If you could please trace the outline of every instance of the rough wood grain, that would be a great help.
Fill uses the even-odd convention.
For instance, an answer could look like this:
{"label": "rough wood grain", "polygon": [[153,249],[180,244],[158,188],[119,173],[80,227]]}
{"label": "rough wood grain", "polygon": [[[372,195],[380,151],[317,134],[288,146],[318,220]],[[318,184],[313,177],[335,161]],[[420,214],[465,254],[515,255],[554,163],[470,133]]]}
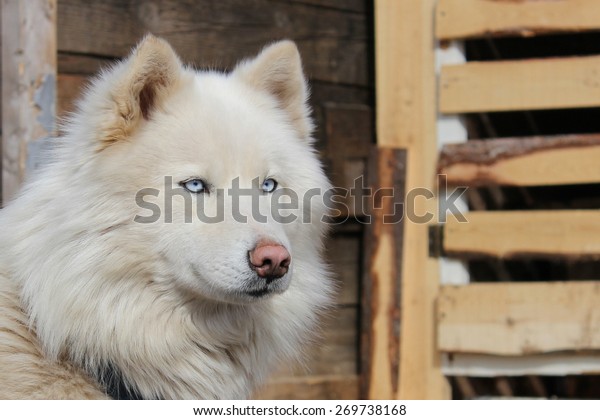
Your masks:
{"label": "rough wood grain", "polygon": [[596,0],[543,1],[485,0],[439,0],[436,12],[436,34],[439,39],[456,39],[491,36],[531,36],[539,34],[598,30],[600,26],[600,3]]}
{"label": "rough wood grain", "polygon": [[88,76],[98,73],[102,69],[108,67],[116,61],[116,59],[112,59],[85,55],[78,55],[58,52],[57,61],[58,72],[61,74],[72,74]]}
{"label": "rough wood grain", "polygon": [[2,157],[2,198],[4,203],[14,195],[25,178],[27,171],[33,169],[39,162],[36,152],[54,131],[54,117],[56,73],[56,0],[34,0],[25,2],[16,0],[4,0],[2,4],[2,103],[3,152]]}
{"label": "rough wood grain", "polygon": [[[315,135],[317,139],[317,145],[326,154],[325,160],[336,161],[336,156],[327,157],[330,152],[337,154],[344,145],[338,144],[339,148],[330,148],[327,144],[327,124],[325,115],[332,106],[331,101],[334,97],[336,101],[335,106],[348,110],[359,115],[360,121],[355,127],[359,127],[359,132],[352,133],[352,142],[362,141],[368,146],[373,141],[374,131],[371,125],[371,132],[364,131],[368,126],[366,115],[373,112],[367,104],[371,102],[372,93],[370,89],[324,82],[312,81],[310,102],[317,127]],[[59,70],[58,81],[58,92],[57,115],[62,116],[67,112],[73,110],[73,103],[79,95],[82,87],[89,82],[90,75],[105,67],[110,65],[113,60],[105,60],[87,56],[73,56],[66,54],[59,54],[58,66]],[[348,179],[357,171],[354,164],[361,165],[366,158],[366,151],[363,159],[353,158],[347,163],[342,165],[347,173],[343,178]],[[332,126],[335,131],[347,132],[345,128],[339,125],[344,123],[344,118],[336,118],[336,125]],[[343,136],[333,133],[340,142],[344,141]],[[354,152],[351,156],[359,156]],[[360,146],[356,145],[358,151]]]}
{"label": "rough wood grain", "polygon": [[448,286],[442,287],[438,301],[438,342],[441,350],[447,352],[505,355],[517,355],[536,354],[570,350],[575,351],[600,350],[600,282],[578,282],[499,283],[480,283],[463,286]]}
{"label": "rough wood grain", "polygon": [[[364,178],[366,162],[371,146],[374,141],[373,112],[369,106],[357,104],[325,103],[324,109],[326,140],[326,155],[328,162],[328,172],[331,176],[333,186],[347,191],[348,195],[340,206],[339,210],[345,216],[354,216],[361,218],[365,213],[363,198],[359,193],[367,181]],[[352,190],[357,194],[351,194]]]}
{"label": "rough wood grain", "polygon": [[600,56],[536,59],[509,61],[471,62],[461,65],[442,66],[439,93],[440,97],[439,104],[441,113],[458,113],[525,110],[534,109],[556,109],[593,107],[600,106]]}
{"label": "rough wood grain", "polygon": [[[337,104],[346,104],[350,106],[365,107],[373,108],[372,104],[374,100],[374,89],[365,87],[337,84],[326,82],[322,82],[310,80],[311,94],[309,100],[313,112],[312,112],[316,127],[314,135],[317,141],[316,146],[324,155],[324,161],[327,170],[329,157],[327,156],[328,150],[327,144],[326,119],[325,115],[329,104],[333,101]],[[373,141],[374,132],[364,139]]]}
{"label": "rough wood grain", "polygon": [[326,243],[326,260],[330,263],[339,287],[336,303],[339,305],[359,305],[359,297],[361,266],[360,262],[362,254],[362,240],[360,232],[354,233],[347,233],[339,232],[339,229],[334,229],[332,236]]}
{"label": "rough wood grain", "polygon": [[61,0],[58,12],[58,48],[60,52],[96,55],[110,57],[120,57],[126,55],[145,33],[151,32],[168,40],[182,56],[183,60],[197,66],[217,68],[229,68],[242,57],[252,56],[267,43],[284,38],[290,38],[297,42],[303,56],[306,73],[310,78],[338,83],[369,85],[367,57],[367,47],[369,42],[368,23],[365,15],[327,8],[318,8],[310,5],[280,1],[256,0],[251,2],[239,0],[202,1],[188,0],[135,1],[109,0],[96,1],[73,0]]}
{"label": "rough wood grain", "polygon": [[369,12],[369,8],[370,2],[363,0],[287,0],[289,1],[298,3],[303,4],[311,5],[328,8],[332,8],[342,10],[355,12],[360,13],[365,13]]}
{"label": "rough wood grain", "polygon": [[[435,165],[437,158],[436,113],[436,85],[433,26],[434,0],[411,1],[379,0],[375,3],[377,117],[377,146],[403,148],[407,150],[407,190],[422,187],[434,191]],[[435,346],[435,324],[433,307],[439,286],[439,264],[437,259],[428,257],[428,227],[423,224],[407,222],[404,233],[403,278],[401,312],[402,325],[399,373],[399,392],[392,397],[403,399],[450,399],[450,387],[441,372],[441,360]],[[417,214],[429,213],[436,214],[436,200],[419,200],[413,208]]]}
{"label": "rough wood grain", "polygon": [[521,256],[536,256],[582,258],[600,258],[600,210],[557,210],[555,211],[516,211],[470,212],[465,214],[467,223],[460,223],[456,217],[450,215],[444,226],[443,241],[443,251],[452,256],[491,256],[501,258]]}
{"label": "rough wood grain", "polygon": [[401,312],[402,263],[404,224],[402,217],[402,207],[404,203],[406,178],[406,151],[389,148],[374,148],[369,160],[369,189],[374,192],[386,190],[385,194],[374,193],[369,201],[371,205],[368,212],[371,218],[370,223],[366,224],[364,261],[365,271],[362,306],[363,311],[362,326],[362,374],[361,393],[364,398],[375,399],[391,399],[399,392],[399,380]]}
{"label": "rough wood grain", "polygon": [[438,174],[446,175],[449,185],[479,186],[490,185],[517,185],[522,186],[596,183],[600,181],[600,134],[591,135],[574,135],[543,137],[510,138],[481,140],[472,140],[466,143],[445,145],[442,149],[438,163]]}

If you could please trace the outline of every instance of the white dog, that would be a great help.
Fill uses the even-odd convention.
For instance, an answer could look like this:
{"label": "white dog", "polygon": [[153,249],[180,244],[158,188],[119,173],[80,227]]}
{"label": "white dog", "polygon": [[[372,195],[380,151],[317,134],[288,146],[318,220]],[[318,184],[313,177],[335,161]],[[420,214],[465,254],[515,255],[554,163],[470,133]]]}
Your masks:
{"label": "white dog", "polygon": [[[164,41],[148,35],[129,57],[93,82],[64,129],[51,161],[26,185],[19,196],[0,212],[0,398],[80,398],[123,397],[197,399],[234,399],[248,397],[281,362],[298,358],[316,325],[318,314],[331,303],[331,281],[321,257],[327,207],[323,195],[330,187],[312,147],[310,111],[306,103],[308,93],[297,48],[288,40],[264,48],[258,57],[240,64],[229,74],[195,71],[182,65],[170,46]],[[277,203],[285,203],[280,215],[272,210]]]}

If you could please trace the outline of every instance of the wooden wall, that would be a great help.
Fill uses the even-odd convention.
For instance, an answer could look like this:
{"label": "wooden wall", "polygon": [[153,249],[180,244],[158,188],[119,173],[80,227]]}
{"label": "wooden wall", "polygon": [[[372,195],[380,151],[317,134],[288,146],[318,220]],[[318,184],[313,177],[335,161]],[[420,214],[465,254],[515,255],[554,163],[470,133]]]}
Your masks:
{"label": "wooden wall", "polygon": [[[311,100],[317,125],[317,144],[335,185],[350,188],[354,178],[364,173],[367,154],[374,137],[373,118],[373,70],[372,2],[368,0],[175,0],[147,1],[123,0],[58,0],[58,116],[72,109],[72,102],[91,75],[114,60],[127,54],[145,33],[151,32],[170,41],[184,61],[198,68],[206,67],[228,69],[240,59],[256,54],[266,43],[286,37],[296,41],[304,59],[305,72],[310,79],[312,90]],[[347,222],[336,227],[328,244],[328,253],[340,285],[337,309],[327,321],[321,345],[312,346],[306,368],[295,367],[283,369],[272,382],[258,397],[295,399],[300,398],[339,399],[359,397],[359,281],[361,274],[362,224]]]}

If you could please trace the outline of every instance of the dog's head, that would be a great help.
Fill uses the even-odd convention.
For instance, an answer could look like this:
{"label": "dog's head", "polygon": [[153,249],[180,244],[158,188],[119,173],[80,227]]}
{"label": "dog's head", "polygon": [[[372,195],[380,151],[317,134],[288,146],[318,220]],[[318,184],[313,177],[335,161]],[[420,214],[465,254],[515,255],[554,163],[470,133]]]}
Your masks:
{"label": "dog's head", "polygon": [[156,281],[170,282],[202,298],[231,303],[249,303],[286,291],[296,270],[310,270],[309,261],[319,261],[326,208],[323,196],[330,187],[312,148],[310,111],[306,103],[308,90],[295,43],[284,41],[267,46],[256,58],[240,63],[231,73],[201,72],[186,68],[165,41],[148,35],[129,57],[94,83],[81,103],[79,113],[86,123],[71,127],[76,136],[90,138],[95,157],[89,165],[88,181],[102,199],[114,201],[132,239],[145,242],[154,252],[148,258],[154,259],[158,274]]}

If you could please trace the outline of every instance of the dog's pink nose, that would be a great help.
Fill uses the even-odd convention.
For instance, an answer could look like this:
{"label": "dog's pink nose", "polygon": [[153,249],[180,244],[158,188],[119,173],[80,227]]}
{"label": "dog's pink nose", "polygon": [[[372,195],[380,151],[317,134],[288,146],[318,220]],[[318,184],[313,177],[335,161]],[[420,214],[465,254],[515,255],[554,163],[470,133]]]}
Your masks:
{"label": "dog's pink nose", "polygon": [[251,266],[261,278],[276,279],[285,275],[291,262],[291,257],[286,248],[278,244],[258,244],[253,250],[249,252],[249,258]]}

